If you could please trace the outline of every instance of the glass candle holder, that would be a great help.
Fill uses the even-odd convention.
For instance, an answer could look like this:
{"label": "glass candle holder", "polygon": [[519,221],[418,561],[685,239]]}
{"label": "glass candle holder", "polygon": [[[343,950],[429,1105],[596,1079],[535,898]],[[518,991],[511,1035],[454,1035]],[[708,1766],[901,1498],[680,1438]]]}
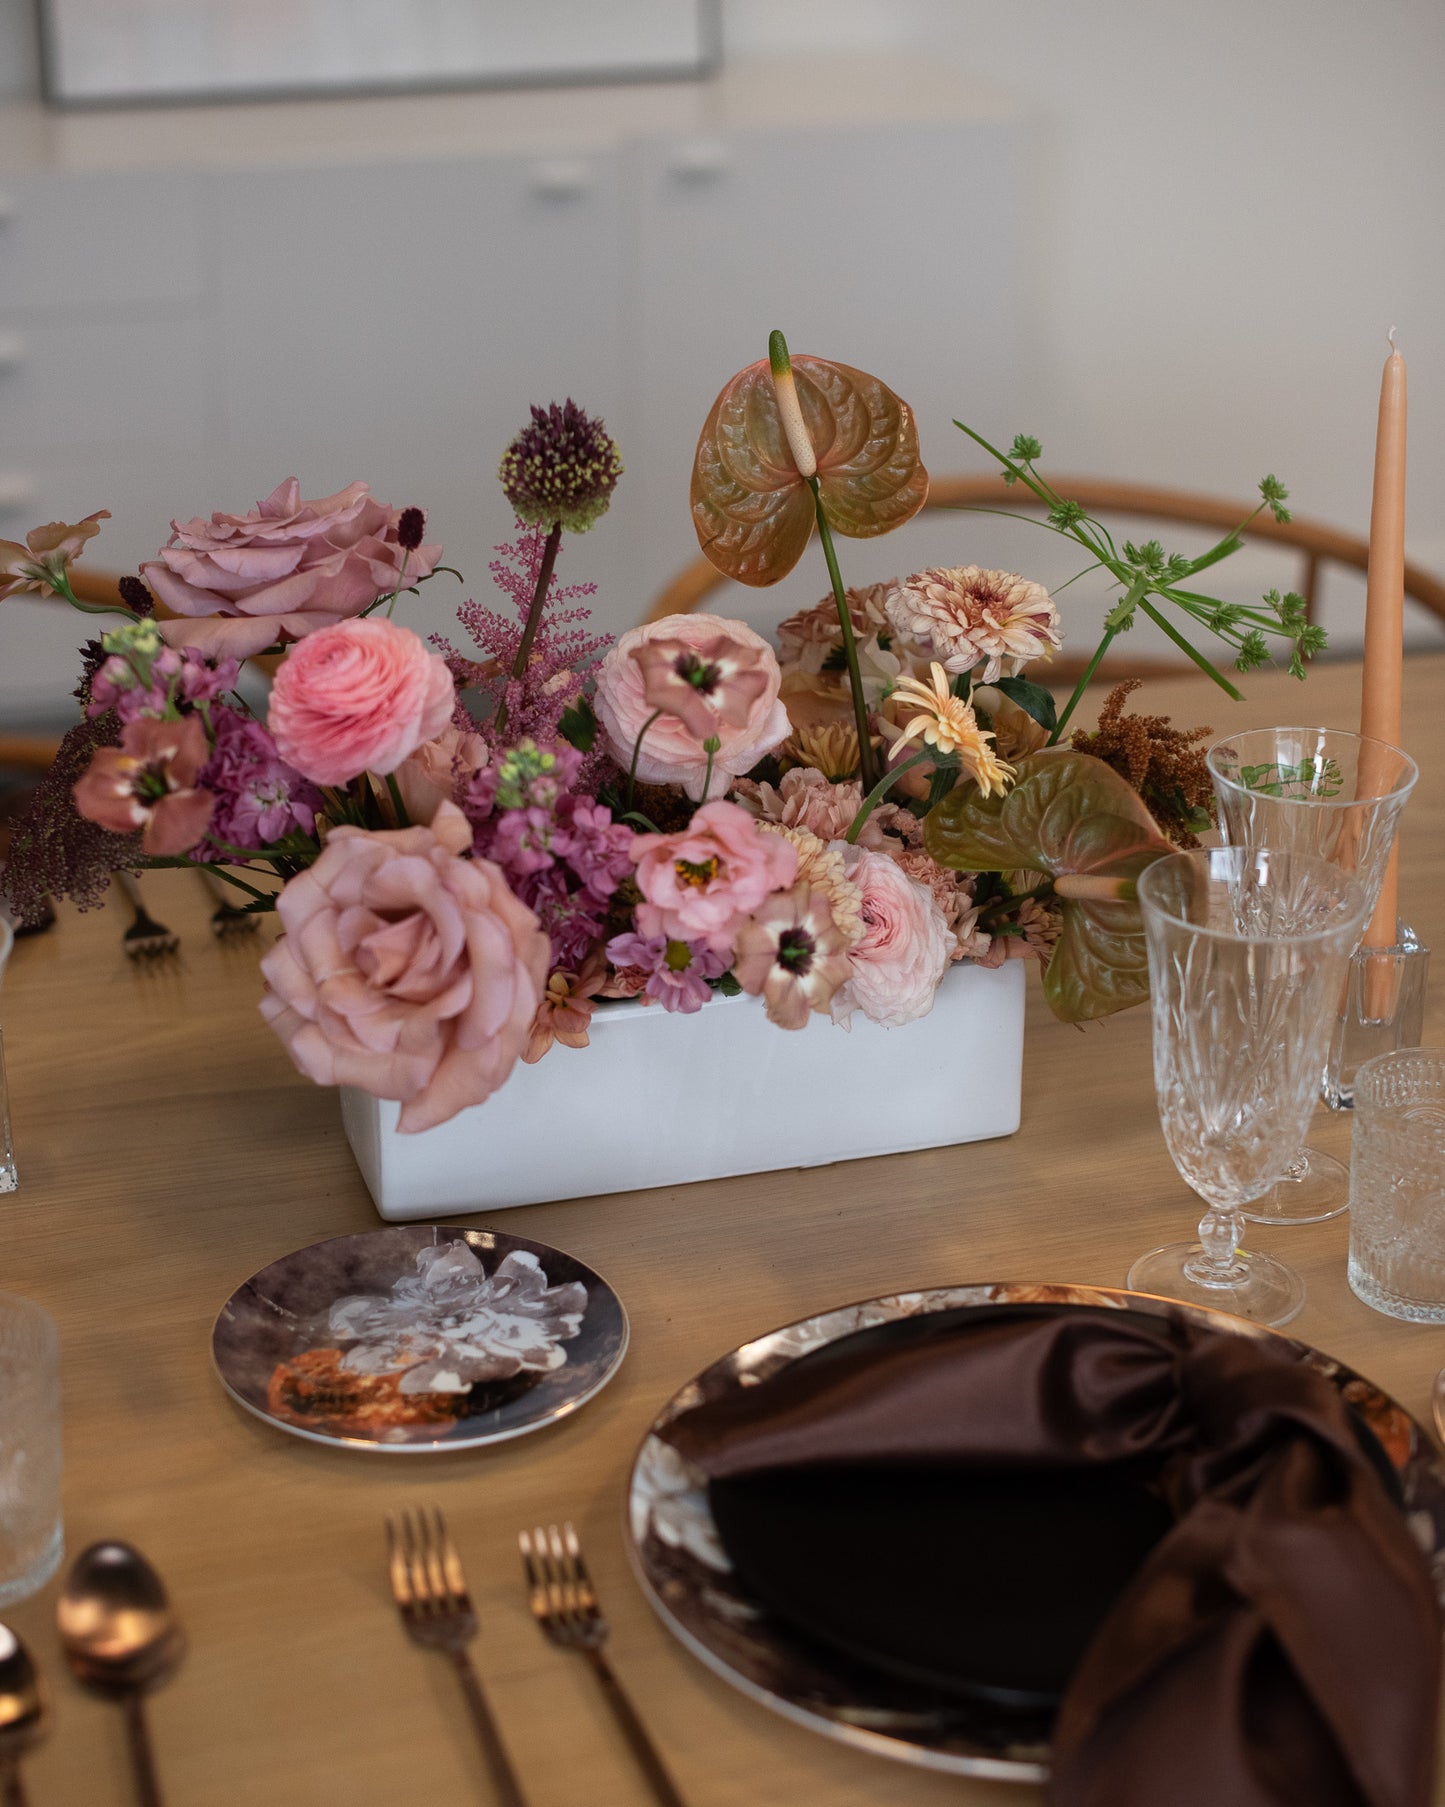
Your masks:
{"label": "glass candle holder", "polygon": [[1407,924],[1397,923],[1396,945],[1384,949],[1360,947],[1352,957],[1348,982],[1333,1036],[1322,1089],[1324,1101],[1333,1110],[1353,1109],[1355,1073],[1365,1062],[1398,1049],[1418,1047],[1422,1037],[1430,952]]}
{"label": "glass candle holder", "polygon": [[54,1320],[40,1306],[21,1298],[0,1293],[0,1607],[29,1596],[54,1574],[63,1553],[61,1509],[61,1413],[58,1336]]}
{"label": "glass candle holder", "polygon": [[1445,1322],[1445,1055],[1438,1050],[1403,1049],[1374,1057],[1355,1072],[1350,1205],[1349,1285],[1360,1299],[1385,1315],[1417,1322]]}

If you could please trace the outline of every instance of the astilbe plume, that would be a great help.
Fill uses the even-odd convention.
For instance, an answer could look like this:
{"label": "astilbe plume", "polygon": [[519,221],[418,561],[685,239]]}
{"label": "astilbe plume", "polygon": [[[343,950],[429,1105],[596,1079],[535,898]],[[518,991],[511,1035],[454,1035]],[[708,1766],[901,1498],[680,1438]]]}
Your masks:
{"label": "astilbe plume", "polygon": [[75,724],[63,739],[54,760],[37,785],[24,812],[15,825],[4,875],[5,894],[20,926],[32,926],[47,920],[49,899],[68,897],[82,910],[101,904],[112,872],[140,861],[140,836],[114,834],[78,815],[71,792],[99,747],[118,745],[120,722],[112,711]]}
{"label": "astilbe plume", "polygon": [[[511,601],[515,619],[468,599],[456,614],[484,657],[470,657],[442,635],[431,639],[446,660],[459,687],[479,692],[483,699],[483,730],[505,702],[508,737],[515,742],[529,738],[543,744],[559,739],[561,717],[576,703],[585,685],[587,671],[610,643],[584,626],[591,618],[590,608],[562,606],[596,594],[595,583],[561,584],[551,581],[526,671],[519,680],[508,677],[517,657],[544,556],[546,533],[518,522],[518,540],[498,545],[490,569],[495,584]],[[604,755],[590,755],[581,788],[593,789],[607,767]]]}
{"label": "astilbe plume", "polygon": [[1215,809],[1213,787],[1204,752],[1197,743],[1207,740],[1212,731],[1208,726],[1180,731],[1166,715],[1124,715],[1124,706],[1130,694],[1141,687],[1142,679],[1131,677],[1114,686],[1101,709],[1095,732],[1075,731],[1073,747],[1102,760],[1120,774],[1143,799],[1164,835],[1185,849],[1199,846],[1198,833],[1214,821]]}

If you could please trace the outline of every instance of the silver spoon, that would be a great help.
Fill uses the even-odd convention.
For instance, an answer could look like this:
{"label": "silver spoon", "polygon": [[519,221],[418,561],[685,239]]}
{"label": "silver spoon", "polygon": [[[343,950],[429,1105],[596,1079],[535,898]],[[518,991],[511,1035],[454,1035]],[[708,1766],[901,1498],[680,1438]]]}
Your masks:
{"label": "silver spoon", "polygon": [[9,1627],[0,1623],[0,1799],[6,1807],[26,1807],[27,1799],[20,1772],[20,1758],[41,1736],[45,1707],[36,1670],[25,1645]]}
{"label": "silver spoon", "polygon": [[75,1559],[57,1604],[57,1619],[61,1645],[72,1672],[83,1684],[118,1701],[124,1710],[140,1807],[163,1807],[142,1703],[145,1692],[160,1684],[178,1664],[185,1644],[159,1575],[139,1552],[123,1542],[104,1542],[90,1546]]}

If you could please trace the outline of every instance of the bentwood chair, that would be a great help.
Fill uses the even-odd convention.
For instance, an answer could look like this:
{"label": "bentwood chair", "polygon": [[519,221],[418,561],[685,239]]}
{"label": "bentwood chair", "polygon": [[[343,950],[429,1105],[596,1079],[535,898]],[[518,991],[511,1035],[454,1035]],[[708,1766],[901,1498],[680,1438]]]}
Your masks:
{"label": "bentwood chair", "polygon": [[[1080,503],[1088,512],[1227,531],[1245,519],[1254,504],[1160,488],[1082,477],[1051,477],[1056,492]],[[1330,562],[1364,572],[1369,560],[1366,540],[1297,516],[1287,523],[1277,523],[1266,509],[1245,528],[1243,536],[1299,550],[1304,566],[1296,588],[1313,611],[1322,566]],[[1021,484],[1006,487],[998,473],[979,476],[945,476],[932,479],[927,510],[1042,509],[1041,501]],[[694,610],[729,581],[702,556],[667,583],[650,608],[646,621]],[[1408,562],[1405,568],[1405,594],[1445,623],[1445,582]],[[1116,655],[1099,674],[1112,684],[1121,677],[1184,673],[1192,668],[1173,662],[1122,659]],[[1057,687],[1075,683],[1086,662],[1083,655],[1057,658],[1049,667],[1049,682]]]}

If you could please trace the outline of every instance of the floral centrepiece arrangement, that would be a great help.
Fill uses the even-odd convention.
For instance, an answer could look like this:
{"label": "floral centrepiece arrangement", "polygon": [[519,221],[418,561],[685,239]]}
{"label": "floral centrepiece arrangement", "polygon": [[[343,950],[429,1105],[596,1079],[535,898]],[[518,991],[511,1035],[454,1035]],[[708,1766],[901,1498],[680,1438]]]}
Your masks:
{"label": "floral centrepiece arrangement", "polygon": [[[401,1102],[400,1130],[421,1132],[492,1096],[519,1063],[587,1044],[594,1013],[623,1003],[691,1014],[717,994],[751,993],[781,1029],[861,1016],[892,1029],[926,1015],[951,964],[1037,958],[1054,1012],[1077,1022],[1138,1002],[1148,985],[1134,883],[1142,867],[1207,824],[1210,798],[1193,731],[1125,712],[1120,686],[1092,735],[1065,734],[1087,679],[1137,613],[1156,620],[1231,694],[1239,694],[1166,616],[1171,609],[1224,639],[1243,671],[1267,658],[1267,631],[1285,638],[1295,672],[1322,641],[1296,596],[1267,596],[1261,609],[1211,602],[1192,589],[1194,575],[1237,547],[1237,532],[1194,561],[1114,541],[1040,475],[1038,444],[1022,436],[998,459],[1005,482],[1025,482],[1047,504],[1049,530],[1075,539],[1121,586],[1101,645],[1064,709],[1026,668],[1046,664],[1064,639],[1056,600],[1025,576],[965,564],[848,590],[832,537],[876,538],[912,518],[929,494],[911,409],[874,376],[819,358],[792,358],[776,333],[768,357],[725,385],[702,430],[692,478],[692,512],[704,553],[723,573],[752,586],[778,581],[819,535],[832,593],[780,624],[776,648],[742,622],[709,613],[674,615],[608,639],[590,631],[587,585],[557,582],[563,536],[588,531],[607,510],[623,466],[605,427],[571,402],[538,409],[503,455],[499,475],[519,528],[491,566],[506,607],[460,606],[468,646],[419,636],[392,617],[401,596],[446,570],[420,508],[382,505],[362,482],[314,502],[289,478],[248,514],[173,522],[170,542],[121,587],[123,620],[84,649],[81,714],[15,833],[5,887],[21,921],[39,919],[53,895],[95,904],[115,869],[204,864],[285,929],[264,959],[263,1013],[305,1075]],[[48,590],[82,609],[67,572],[105,515],[0,544],[0,592]],[[240,661],[270,655],[270,700],[253,709],[237,689]],[[1284,517],[1284,489],[1267,478],[1260,505]]]}

